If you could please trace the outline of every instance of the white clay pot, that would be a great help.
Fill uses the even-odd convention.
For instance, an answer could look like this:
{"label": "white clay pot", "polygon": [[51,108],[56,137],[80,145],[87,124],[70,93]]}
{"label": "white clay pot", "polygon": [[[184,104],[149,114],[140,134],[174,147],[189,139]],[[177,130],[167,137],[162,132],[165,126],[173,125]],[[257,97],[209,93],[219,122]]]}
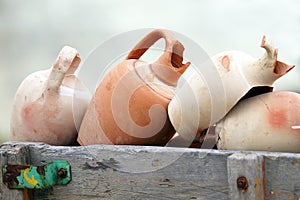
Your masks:
{"label": "white clay pot", "polygon": [[75,124],[75,119],[79,124],[83,117],[88,103],[88,99],[80,98],[76,100],[76,113],[73,112],[73,96],[75,92],[78,94],[86,92],[85,88],[74,74],[80,62],[80,57],[77,51],[73,48],[65,46],[59,54],[53,67],[47,70],[40,71],[33,73],[26,77],[17,90],[14,101],[11,119],[11,128],[10,139],[14,141],[23,141],[44,142],[53,145],[68,145],[74,143],[76,140],[77,132]]}
{"label": "white clay pot", "polygon": [[232,109],[224,119],[217,123],[215,131],[218,136],[217,145],[218,149],[239,150],[259,150],[268,151],[289,152],[300,153],[300,94],[291,92],[273,92],[260,95],[246,99],[237,104],[237,106]]}
{"label": "white clay pot", "polygon": [[[215,77],[205,77],[193,68],[189,67],[179,79],[176,94],[168,106],[168,114],[171,122],[178,134],[187,140],[192,141],[195,136],[224,117],[228,112],[251,88],[259,86],[272,86],[274,81],[285,74],[294,67],[281,62],[277,60],[277,50],[269,42],[264,35],[260,46],[266,50],[265,54],[260,58],[256,59],[240,51],[226,51],[218,54],[212,57],[213,65],[204,66],[205,71],[210,67],[215,67],[217,72]],[[221,92],[215,91],[211,91],[209,88],[215,84],[208,85],[207,80],[211,78],[222,85]],[[211,113],[214,105],[214,113]]]}

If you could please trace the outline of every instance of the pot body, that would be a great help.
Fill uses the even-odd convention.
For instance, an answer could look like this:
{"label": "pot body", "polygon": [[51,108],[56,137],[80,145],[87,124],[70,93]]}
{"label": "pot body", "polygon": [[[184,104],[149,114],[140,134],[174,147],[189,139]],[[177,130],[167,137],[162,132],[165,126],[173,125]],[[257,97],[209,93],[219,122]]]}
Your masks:
{"label": "pot body", "polygon": [[78,141],[81,145],[96,144],[113,144],[154,145],[165,145],[175,133],[175,132],[167,116],[166,108],[173,93],[158,86],[155,92],[155,84],[149,76],[147,82],[141,78],[137,72],[139,68],[143,68],[148,64],[138,60],[132,59],[124,61],[112,69],[103,79],[97,89],[93,97],[90,105],[82,123],[79,134]]}
{"label": "pot body", "polygon": [[219,149],[242,150],[258,150],[269,151],[292,152],[300,152],[300,94],[291,92],[273,92],[256,96],[242,101],[235,107],[228,114],[224,119],[217,124],[216,129],[216,134],[218,134],[218,138],[217,145]]}
{"label": "pot body", "polygon": [[53,145],[68,145],[74,143],[76,140],[77,133],[75,121],[79,123],[82,119],[88,103],[88,99],[82,98],[76,100],[76,113],[73,112],[73,104],[75,91],[79,93],[86,91],[83,85],[76,77],[73,73],[76,69],[80,61],[79,56],[76,50],[70,47],[64,47],[60,54],[54,67],[48,70],[39,71],[31,74],[25,78],[17,90],[14,101],[11,119],[11,130],[10,139],[14,141],[23,141],[44,142]]}

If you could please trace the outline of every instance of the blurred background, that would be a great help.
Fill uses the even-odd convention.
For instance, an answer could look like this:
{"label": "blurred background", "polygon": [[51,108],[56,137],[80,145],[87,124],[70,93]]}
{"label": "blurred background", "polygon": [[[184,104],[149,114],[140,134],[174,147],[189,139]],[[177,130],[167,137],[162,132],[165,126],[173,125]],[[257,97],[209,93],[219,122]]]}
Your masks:
{"label": "blurred background", "polygon": [[270,39],[279,49],[279,59],[288,63],[296,65],[295,69],[276,83],[275,90],[288,90],[300,92],[300,0],[226,0],[222,1],[214,0],[183,0],[179,1],[167,0],[162,1],[158,0],[129,0],[125,1],[115,0],[46,0],[42,1],[36,0],[21,1],[13,0],[0,0],[0,112],[0,144],[8,139],[10,119],[14,95],[21,81],[30,73],[51,67],[60,49],[66,44],[76,48],[84,60],[92,50],[104,41],[112,36],[123,32],[141,28],[166,28],[183,34],[196,42],[205,49],[207,53],[211,56],[221,51],[233,49],[244,51],[258,58],[264,51],[259,47],[263,34],[267,35]]}

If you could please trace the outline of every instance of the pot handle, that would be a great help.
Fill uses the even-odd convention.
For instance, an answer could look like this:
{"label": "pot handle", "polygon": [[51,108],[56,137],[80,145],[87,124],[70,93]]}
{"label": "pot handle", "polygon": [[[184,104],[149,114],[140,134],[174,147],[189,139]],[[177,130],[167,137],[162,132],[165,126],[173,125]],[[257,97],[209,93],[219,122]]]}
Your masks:
{"label": "pot handle", "polygon": [[48,94],[51,93],[57,94],[65,76],[74,74],[79,65],[81,60],[79,54],[76,49],[73,48],[68,46],[65,46],[60,52],[53,66],[47,82],[46,89],[45,89]]}
{"label": "pot handle", "polygon": [[157,41],[162,38],[164,38],[165,42],[165,49],[163,54],[155,63],[166,65],[167,65],[175,70],[176,72],[183,73],[190,63],[183,64],[183,54],[184,48],[182,44],[177,40],[171,31],[159,29],[156,29],[147,35],[131,50],[126,58],[127,59],[138,59]]}

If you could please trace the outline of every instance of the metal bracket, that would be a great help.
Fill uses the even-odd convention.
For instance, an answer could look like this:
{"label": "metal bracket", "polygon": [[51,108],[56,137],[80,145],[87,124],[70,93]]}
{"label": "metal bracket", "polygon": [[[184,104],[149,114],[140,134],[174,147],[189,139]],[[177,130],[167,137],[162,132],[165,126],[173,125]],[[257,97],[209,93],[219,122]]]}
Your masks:
{"label": "metal bracket", "polygon": [[68,162],[63,160],[57,160],[43,166],[33,166],[11,165],[5,165],[2,167],[3,181],[6,186],[11,189],[43,189],[50,188],[55,185],[64,185],[68,184],[71,180],[71,168]]}

